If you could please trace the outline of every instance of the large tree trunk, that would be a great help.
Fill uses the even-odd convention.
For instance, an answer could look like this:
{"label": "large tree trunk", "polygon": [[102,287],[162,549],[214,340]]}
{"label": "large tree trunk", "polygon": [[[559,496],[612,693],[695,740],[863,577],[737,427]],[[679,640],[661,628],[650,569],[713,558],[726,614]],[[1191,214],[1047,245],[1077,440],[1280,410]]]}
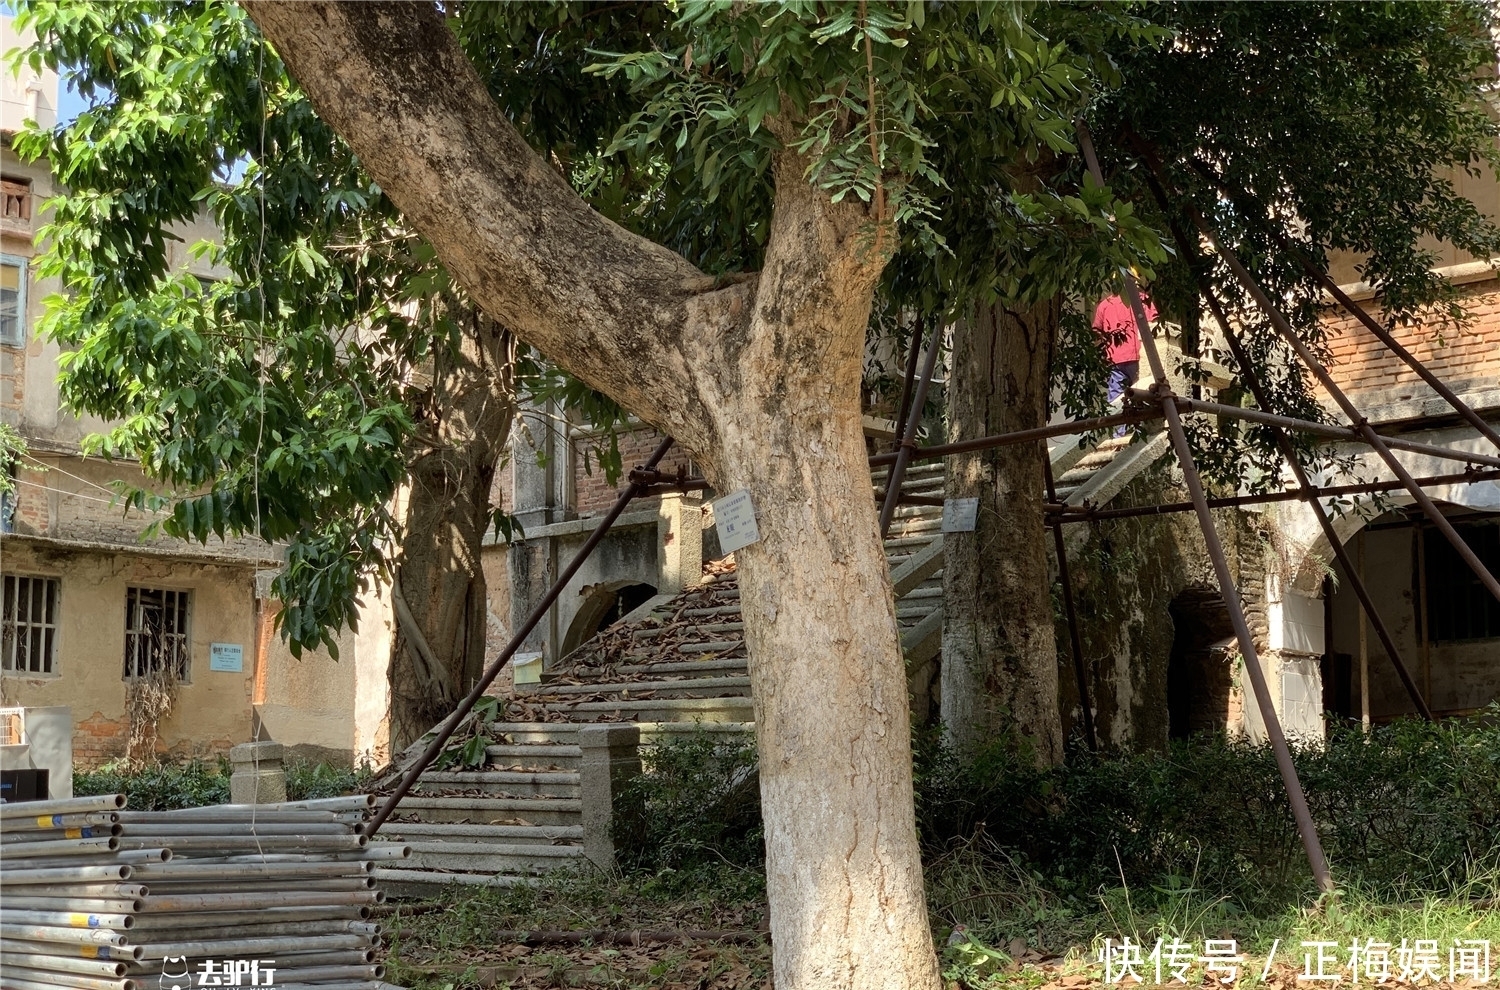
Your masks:
{"label": "large tree trunk", "polygon": [[511,336],[493,321],[474,313],[467,318],[457,351],[439,347],[434,359],[432,393],[421,418],[420,447],[411,458],[404,531],[394,570],[392,594],[397,620],[390,665],[391,699],[390,727],[392,752],[399,752],[448,714],[482,672],[487,628],[487,594],[480,552],[491,521],[490,493],[515,410],[513,342]]}
{"label": "large tree trunk", "polygon": [[[1058,697],[1057,659],[1042,507],[1044,442],[990,449],[949,459],[947,496],[980,498],[976,531],[945,537],[941,704],[943,721],[955,747],[967,756],[998,738],[1032,749],[1035,761],[1047,765],[1061,760],[1063,747]],[[1011,307],[1002,302],[982,307],[956,328],[948,400],[952,441],[1044,426],[1047,418],[1049,357],[1061,312],[1056,299],[1027,307]]]}
{"label": "large tree trunk", "polygon": [[723,285],[661,246],[629,234],[589,209],[508,124],[434,6],[425,4],[309,2],[293,4],[255,0],[246,4],[326,121],[352,146],[365,166],[484,310],[565,368],[686,445],[719,491],[750,490],[762,538],[738,554],[761,765],[775,976],[781,990],[937,988],[939,981],[924,898],[914,816],[905,679],[887,569],[876,525],[859,417],[860,365],[872,292],[885,260],[862,206],[832,203],[806,181],[803,162],[783,153],[777,165],[777,195],[764,272]]}
{"label": "large tree trunk", "polygon": [[936,986],[938,976],[927,919],[914,817],[907,694],[888,569],[878,531],[860,417],[861,360],[872,289],[883,259],[860,258],[870,247],[856,211],[833,207],[802,178],[802,162],[790,158],[780,162],[771,240],[751,320],[750,340],[733,355],[737,380],[719,397],[720,450],[705,461],[712,481],[721,491],[750,490],[763,538],[737,554],[757,728],[776,986],[784,988],[895,988]]}

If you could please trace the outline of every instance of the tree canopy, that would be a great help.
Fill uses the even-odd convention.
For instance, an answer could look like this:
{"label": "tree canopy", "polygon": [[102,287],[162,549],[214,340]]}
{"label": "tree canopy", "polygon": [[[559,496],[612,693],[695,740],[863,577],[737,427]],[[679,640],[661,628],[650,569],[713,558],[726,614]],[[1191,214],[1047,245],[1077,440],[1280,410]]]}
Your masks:
{"label": "tree canopy", "polygon": [[[284,591],[312,602],[323,585],[344,590],[385,522],[380,506],[399,479],[416,368],[446,336],[444,299],[460,295],[579,379],[686,444],[717,488],[750,490],[765,534],[740,560],[757,714],[778,977],[785,985],[916,986],[934,983],[912,827],[904,675],[858,435],[860,360],[877,289],[891,310],[947,320],[971,304],[1088,297],[1134,266],[1169,313],[1193,323],[1195,270],[1206,271],[1243,320],[1281,412],[1316,413],[1307,387],[1209,254],[1178,251],[1171,224],[1191,230],[1173,203],[1159,207],[1144,178],[1158,160],[1169,196],[1186,196],[1293,310],[1299,331],[1316,339],[1319,291],[1266,234],[1263,216],[1320,262],[1333,250],[1356,250],[1399,321],[1445,295],[1420,242],[1429,233],[1485,258],[1495,253],[1497,230],[1442,177],[1444,168],[1494,167],[1496,130],[1483,99],[1494,61],[1491,8],[1480,3],[1114,4],[691,2],[674,7],[576,4],[283,4],[246,2],[270,48],[235,7],[155,3],[108,8],[34,2],[21,7],[43,38],[31,56],[72,67],[102,104],[63,136],[27,135],[22,146],[51,156],[71,192],[56,204],[51,267],[70,289],[51,325],[72,346],[66,394],[77,406],[120,414],[119,393],[138,405],[108,442],[181,488],[207,490],[176,505],[171,525],[184,533],[245,527],[295,542]],[[165,237],[204,203],[227,236],[211,256],[233,275],[208,286],[165,269]],[[1194,440],[1225,479],[1243,473],[1245,446],[1199,428]],[[1080,119],[1097,135],[1109,182],[1087,179],[1073,140]],[[1060,373],[1098,355],[1065,322],[1052,341]],[[1098,400],[1076,389],[1076,413]],[[1248,430],[1249,450],[1274,448]]]}

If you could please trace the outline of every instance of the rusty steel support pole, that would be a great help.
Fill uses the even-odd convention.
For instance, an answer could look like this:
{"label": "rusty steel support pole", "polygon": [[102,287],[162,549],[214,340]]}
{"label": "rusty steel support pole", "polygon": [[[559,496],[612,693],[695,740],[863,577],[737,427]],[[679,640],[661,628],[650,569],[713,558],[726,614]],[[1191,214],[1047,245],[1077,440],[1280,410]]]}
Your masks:
{"label": "rusty steel support pole", "polygon": [[[639,495],[644,486],[633,481],[620,495],[541,600],[534,608],[503,650],[489,665],[482,676],[461,701],[414,763],[407,768],[395,789],[386,798],[364,830],[364,836],[373,836],[395,811],[399,802],[410,790],[420,775],[439,754],[448,740],[530,633],[540,622],[565,587],[598,545],[631,501]],[[675,442],[668,436],[661,441],[644,466],[645,470],[654,469]]]}
{"label": "rusty steel support pole", "polygon": [[[1179,396],[1175,399],[1179,409],[1254,422],[1343,442],[1366,443],[1364,433],[1357,427],[1342,427],[1268,413],[1262,410],[1228,405]],[[1376,433],[1381,442],[1391,450],[1401,450],[1447,460],[1491,467],[1500,467],[1500,456],[1474,453]]]}
{"label": "rusty steel support pole", "polygon": [[892,452],[899,451],[908,412],[909,403],[916,373],[922,335],[922,323],[919,317],[912,330],[901,396],[895,423],[895,433],[891,448]]}
{"label": "rusty steel support pole", "polygon": [[[1060,519],[1051,524],[1070,640],[1074,671],[1079,695],[1086,740],[1091,752],[1098,753],[1098,744],[1091,704],[1081,638],[1072,590],[1067,556]],[[1044,451],[1043,465],[1046,494],[1049,502],[1056,502],[1055,484],[1050,462],[1050,456]]]}
{"label": "rusty steel support pole", "polygon": [[1220,256],[1265,314],[1279,335],[1291,346],[1328,392],[1366,442],[1378,453],[1428,517],[1496,600],[1500,602],[1500,584],[1395,456],[1383,438],[1377,434],[1286,320],[1232,251],[1221,246],[1208,226],[1200,216],[1195,218],[1200,230],[1214,245]]}
{"label": "rusty steel support pole", "polygon": [[916,433],[920,423],[928,389],[934,369],[941,339],[942,321],[937,319],[934,324],[927,355],[912,400],[912,405],[902,432],[895,462],[889,470],[886,481],[886,492],[879,519],[879,532],[883,540],[900,499],[902,479],[916,449]]}
{"label": "rusty steel support pole", "polygon": [[[1171,441],[1179,461],[1229,615],[1238,640],[1255,697],[1315,881],[1321,893],[1333,890],[1333,883],[1328,864],[1274,706],[1222,543],[1218,537],[1182,421],[1171,392],[1134,277],[1126,272],[1125,290],[1148,358]],[[1086,125],[1078,121],[1080,147],[1094,180],[1102,187],[1106,184]]]}
{"label": "rusty steel support pole", "polygon": [[[976,438],[970,440],[913,449],[911,460],[929,460],[956,454],[1032,442],[1059,436],[1077,434],[1160,419],[1163,415],[1159,408],[1132,410],[1100,417],[1061,423],[1050,426]],[[898,459],[900,453],[883,453],[870,456],[869,463],[872,468],[893,463]]]}
{"label": "rusty steel support pole", "polygon": [[[1428,722],[1433,721],[1432,712],[1412,677],[1396,644],[1374,604],[1363,581],[1362,570],[1351,561],[1322,504],[1316,497],[1310,496],[1304,499],[1314,515],[1336,559],[1343,569],[1346,580],[1385,648],[1391,662],[1416,708]],[[1200,291],[1219,325],[1247,384],[1261,409],[1269,409],[1269,398],[1238,337],[1232,328],[1221,306],[1206,283],[1200,281]],[[1274,435],[1283,459],[1289,464],[1301,493],[1307,494],[1314,488],[1285,432],[1273,426]]]}
{"label": "rusty steel support pole", "polygon": [[[1432,713],[1411,675],[1400,652],[1377,610],[1365,586],[1363,565],[1354,566],[1332,524],[1285,431],[1273,426],[1273,433],[1280,453],[1291,469],[1299,490],[1315,517],[1361,606],[1385,648],[1388,656],[1412,701],[1426,720],[1433,721]],[[1206,277],[1191,264],[1200,293],[1215,319],[1256,402],[1263,411],[1270,411],[1271,403],[1262,381]],[[1147,182],[1185,259],[1197,258],[1196,245],[1191,242],[1173,217],[1164,183],[1166,177],[1158,171],[1153,160],[1148,160]],[[1362,675],[1362,689],[1367,701],[1368,689],[1366,670]],[[1365,626],[1361,621],[1360,638],[1363,645]],[[1368,727],[1366,706],[1366,732]]]}
{"label": "rusty steel support pole", "polygon": [[[1258,495],[1215,498],[1208,499],[1209,508],[1225,508],[1351,495],[1378,494],[1405,488],[1397,481],[1315,487],[1308,491],[1286,490]],[[1084,506],[1044,505],[1044,511],[1052,516],[1060,517],[1064,523],[1089,522],[1109,519],[1132,518],[1194,511],[1192,502],[1179,502],[1110,510],[1091,509]],[[1448,475],[1430,476],[1414,479],[1421,487],[1442,486],[1500,480],[1500,471],[1481,471]]]}

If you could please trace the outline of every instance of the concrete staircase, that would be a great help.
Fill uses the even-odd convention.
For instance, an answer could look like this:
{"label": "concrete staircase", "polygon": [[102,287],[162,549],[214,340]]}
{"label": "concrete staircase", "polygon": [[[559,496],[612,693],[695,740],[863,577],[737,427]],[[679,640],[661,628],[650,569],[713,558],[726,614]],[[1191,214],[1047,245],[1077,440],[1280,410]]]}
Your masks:
{"label": "concrete staircase", "polygon": [[[565,657],[536,684],[515,686],[513,697],[503,703],[504,720],[488,722],[481,730],[488,740],[482,769],[426,771],[378,838],[409,844],[412,856],[375,871],[380,883],[394,893],[419,892],[444,883],[510,885],[557,867],[584,861],[584,802],[581,795],[582,728],[597,724],[635,723],[642,748],[658,744],[674,735],[707,731],[737,735],[753,731],[753,714],[738,585],[732,562],[707,564],[702,584],[677,594],[657,596]],[[942,509],[934,505],[899,506],[885,544],[896,595],[896,613],[910,672],[936,658],[942,644]],[[1142,445],[1110,440],[1091,452],[1069,445],[1052,450],[1060,497],[1077,504],[1109,499],[1160,454],[1153,439]],[[907,495],[941,498],[945,471],[940,462],[912,465],[902,485]],[[872,477],[876,492],[884,490],[885,469]]]}
{"label": "concrete staircase", "polygon": [[[707,566],[703,584],[674,595],[657,596],[580,647],[532,685],[517,685],[503,708],[505,721],[490,721],[481,730],[489,740],[482,769],[426,771],[378,838],[408,844],[413,854],[375,871],[382,885],[394,893],[418,893],[442,883],[505,885],[584,859],[580,729],[591,724],[629,722],[637,725],[646,748],[680,733],[715,732],[739,736],[754,730],[737,576],[731,563],[715,562]],[[903,578],[896,608],[904,639],[930,658],[941,644],[941,508],[932,505],[899,508],[885,547],[894,573]],[[914,466],[902,488],[911,495],[941,496],[944,470],[940,464]],[[883,488],[883,474],[872,480]]]}

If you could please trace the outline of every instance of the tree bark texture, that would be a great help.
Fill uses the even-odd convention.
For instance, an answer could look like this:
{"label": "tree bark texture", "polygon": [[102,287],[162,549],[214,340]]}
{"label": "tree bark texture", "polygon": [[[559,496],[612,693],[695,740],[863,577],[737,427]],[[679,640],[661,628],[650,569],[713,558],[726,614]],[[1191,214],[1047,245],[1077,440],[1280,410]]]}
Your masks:
{"label": "tree bark texture", "polygon": [[497,323],[473,311],[465,317],[457,350],[439,348],[433,360],[431,397],[418,413],[420,445],[410,459],[404,530],[393,576],[397,613],[390,666],[392,750],[400,751],[445,717],[483,671],[487,626],[487,590],[481,562],[482,543],[491,523],[490,492],[515,411],[514,341]]}
{"label": "tree bark texture", "polygon": [[914,816],[906,687],[886,561],[878,534],[861,429],[858,383],[872,291],[886,258],[876,252],[875,224],[856,203],[833,204],[804,179],[805,162],[784,151],[776,162],[776,200],[764,271],[723,287],[671,251],[624,231],[589,209],[504,119],[438,12],[428,4],[253,1],[245,4],[315,104],[484,311],[560,365],[688,447],[718,491],[750,490],[762,539],[737,553],[759,745],[776,984],[783,990],[938,987],[939,979],[925,904]]}
{"label": "tree bark texture", "polygon": [[[1055,635],[1042,508],[1046,443],[1002,447],[948,459],[947,496],[980,498],[975,532],[948,534],[945,539],[941,705],[943,722],[957,750],[968,755],[999,738],[1033,748],[1037,763],[1054,764],[1063,757]],[[1002,302],[984,306],[956,327],[948,401],[952,441],[1044,426],[1047,420],[1049,355],[1060,317],[1060,302],[1055,299],[1027,307],[1011,307]]]}

